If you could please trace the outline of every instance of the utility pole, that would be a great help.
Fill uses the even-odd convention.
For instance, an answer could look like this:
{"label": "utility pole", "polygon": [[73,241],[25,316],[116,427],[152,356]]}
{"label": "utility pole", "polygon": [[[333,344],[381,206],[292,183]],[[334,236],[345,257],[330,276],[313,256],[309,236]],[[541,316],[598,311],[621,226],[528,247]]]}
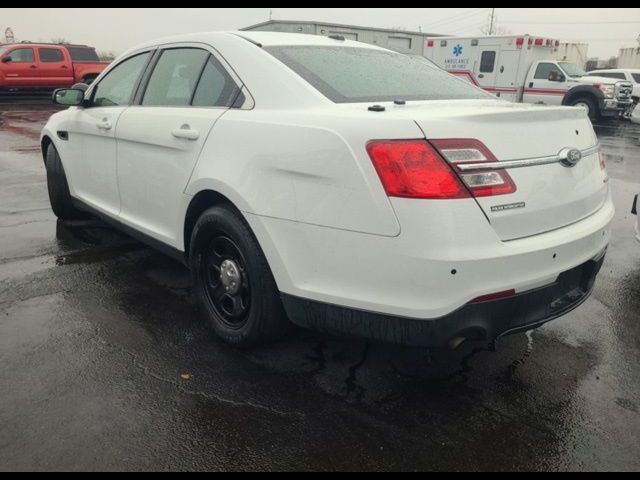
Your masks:
{"label": "utility pole", "polygon": [[269,20],[271,21],[273,17],[273,11],[274,10],[270,9],[269,14]]}
{"label": "utility pole", "polygon": [[495,14],[495,8],[492,8],[492,9],[490,20],[489,36],[493,35],[494,28]]}

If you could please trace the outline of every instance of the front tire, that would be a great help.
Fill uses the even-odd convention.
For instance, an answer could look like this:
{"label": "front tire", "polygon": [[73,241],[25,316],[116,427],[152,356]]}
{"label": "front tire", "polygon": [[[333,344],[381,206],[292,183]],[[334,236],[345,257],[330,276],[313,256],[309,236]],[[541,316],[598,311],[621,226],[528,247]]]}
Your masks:
{"label": "front tire", "polygon": [[189,260],[196,297],[214,333],[226,342],[239,347],[249,347],[272,342],[284,335],[289,326],[272,273],[259,245],[248,225],[238,212],[228,206],[215,206],[205,211],[196,222],[191,238]]}
{"label": "front tire", "polygon": [[600,115],[597,106],[594,101],[589,98],[583,97],[579,97],[574,100],[569,104],[572,106],[578,106],[584,108],[589,118],[593,120],[597,120]]}
{"label": "front tire", "polygon": [[72,201],[64,168],[58,153],[53,144],[49,144],[46,154],[46,166],[48,190],[51,207],[54,213],[60,220],[76,220],[86,218],[87,214],[75,208]]}

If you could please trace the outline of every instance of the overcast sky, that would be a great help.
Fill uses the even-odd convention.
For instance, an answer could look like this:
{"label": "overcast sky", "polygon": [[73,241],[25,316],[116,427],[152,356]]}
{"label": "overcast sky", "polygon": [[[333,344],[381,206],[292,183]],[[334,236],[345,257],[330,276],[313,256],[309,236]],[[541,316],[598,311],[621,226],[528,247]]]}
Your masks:
{"label": "overcast sky", "polygon": [[[22,9],[0,8],[0,39],[4,40],[4,28],[11,27],[19,40],[41,41],[62,38],[72,42],[91,44],[100,50],[119,53],[140,42],[177,33],[236,29],[268,20],[271,11],[274,19],[310,20],[378,27],[397,28],[447,34],[476,35],[487,22],[490,9],[471,8],[461,9],[414,9],[298,8],[183,9],[108,9],[98,8],[68,9]],[[563,8],[559,9],[518,9],[496,8],[497,26],[517,35],[527,33],[555,38],[565,41],[589,42],[589,55],[604,58],[616,55],[621,47],[638,46],[637,38],[640,34],[640,8],[616,9]]]}

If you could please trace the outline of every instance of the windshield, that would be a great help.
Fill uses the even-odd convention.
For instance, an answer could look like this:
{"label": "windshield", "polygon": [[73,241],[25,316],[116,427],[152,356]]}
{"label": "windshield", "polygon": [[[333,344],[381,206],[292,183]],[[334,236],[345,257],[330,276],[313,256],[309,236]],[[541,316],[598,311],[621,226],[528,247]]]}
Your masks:
{"label": "windshield", "polygon": [[559,64],[564,71],[569,77],[574,78],[578,78],[587,75],[587,74],[583,69],[576,65],[572,63],[563,62],[559,62]]}
{"label": "windshield", "polygon": [[632,77],[634,80],[634,82],[640,84],[640,73],[631,73]]}
{"label": "windshield", "polygon": [[332,101],[338,103],[377,102],[400,100],[479,99],[492,97],[467,83],[433,66],[423,59],[419,59],[389,51],[355,47],[309,46],[288,46],[268,47],[264,49],[285,64]]}
{"label": "windshield", "polygon": [[0,56],[8,49],[4,47],[0,47]]}

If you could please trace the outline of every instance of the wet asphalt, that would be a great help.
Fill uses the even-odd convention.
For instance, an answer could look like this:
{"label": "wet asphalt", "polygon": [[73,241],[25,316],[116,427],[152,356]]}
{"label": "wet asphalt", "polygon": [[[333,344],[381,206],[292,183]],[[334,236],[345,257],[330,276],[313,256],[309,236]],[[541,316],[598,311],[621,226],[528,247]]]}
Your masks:
{"label": "wet asphalt", "polygon": [[188,271],[179,264],[97,221],[58,223],[49,208],[43,163],[38,146],[39,131],[52,111],[48,106],[0,105],[0,470],[527,470],[640,470],[640,245],[635,241],[630,211],[633,195],[640,192],[640,127],[614,120],[595,126],[607,159],[617,210],[610,250],[593,295],[580,309],[533,332],[500,339],[495,348],[467,344],[456,351],[430,351],[348,340],[297,330],[276,345],[249,351],[234,350],[211,336],[193,303]]}

